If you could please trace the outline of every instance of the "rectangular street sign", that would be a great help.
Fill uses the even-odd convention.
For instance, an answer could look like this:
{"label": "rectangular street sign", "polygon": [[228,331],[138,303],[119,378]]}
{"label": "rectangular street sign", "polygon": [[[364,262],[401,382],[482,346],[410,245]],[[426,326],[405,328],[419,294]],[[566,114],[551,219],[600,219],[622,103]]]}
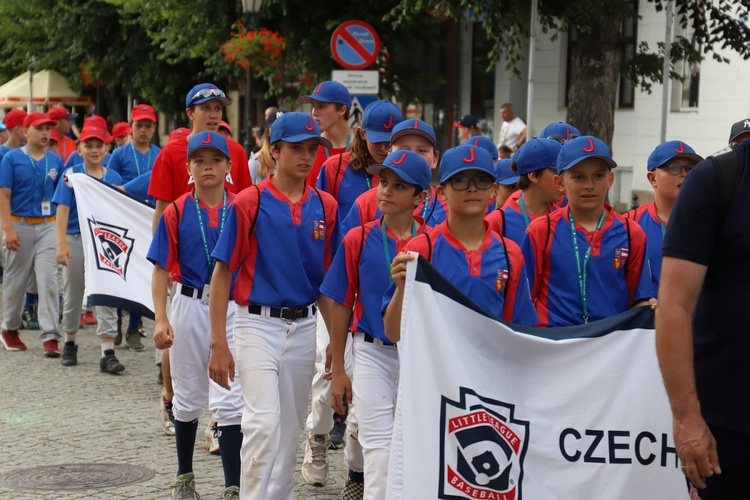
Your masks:
{"label": "rectangular street sign", "polygon": [[379,92],[379,78],[378,71],[372,70],[359,71],[353,70],[332,70],[332,80],[342,83],[349,91],[353,95],[377,95]]}

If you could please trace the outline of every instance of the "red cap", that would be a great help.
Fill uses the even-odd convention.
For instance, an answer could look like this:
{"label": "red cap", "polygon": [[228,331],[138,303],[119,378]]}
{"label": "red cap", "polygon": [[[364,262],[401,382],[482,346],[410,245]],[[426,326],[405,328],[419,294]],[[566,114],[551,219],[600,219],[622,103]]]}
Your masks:
{"label": "red cap", "polygon": [[177,140],[183,139],[191,133],[191,129],[185,127],[181,127],[174,130],[170,133],[168,138],[168,142],[171,142]]}
{"label": "red cap", "polygon": [[132,134],[132,130],[127,122],[118,122],[113,126],[112,133],[112,138],[115,139],[121,138],[126,136]]}
{"label": "red cap", "polygon": [[111,142],[112,138],[108,132],[106,128],[101,127],[97,125],[88,125],[84,127],[79,136],[79,142],[83,142],[89,139],[95,138],[107,143]]}
{"label": "red cap", "polygon": [[25,119],[27,115],[26,111],[19,109],[13,109],[6,114],[3,119],[3,123],[5,124],[8,129],[21,125],[23,125]]}
{"label": "red cap", "polygon": [[60,137],[58,133],[56,128],[53,128],[51,131],[50,137],[50,141],[54,141],[58,143],[60,142]]}
{"label": "red cap", "polygon": [[231,126],[227,122],[222,120],[219,125],[218,129],[225,128],[229,133],[231,135],[233,134]]}
{"label": "red cap", "polygon": [[70,117],[69,111],[64,106],[60,105],[55,105],[48,110],[47,114],[51,120],[69,119]]}
{"label": "red cap", "polygon": [[105,119],[101,116],[97,115],[92,115],[84,118],[84,127],[94,125],[106,129],[107,127],[107,123]]}
{"label": "red cap", "polygon": [[27,128],[31,126],[39,126],[47,124],[54,125],[56,124],[56,121],[50,118],[47,114],[39,112],[33,112],[24,117],[23,124],[24,128]]}
{"label": "red cap", "polygon": [[147,104],[140,104],[135,106],[131,112],[131,121],[134,122],[142,120],[147,120],[155,122],[157,121],[155,111],[153,107]]}

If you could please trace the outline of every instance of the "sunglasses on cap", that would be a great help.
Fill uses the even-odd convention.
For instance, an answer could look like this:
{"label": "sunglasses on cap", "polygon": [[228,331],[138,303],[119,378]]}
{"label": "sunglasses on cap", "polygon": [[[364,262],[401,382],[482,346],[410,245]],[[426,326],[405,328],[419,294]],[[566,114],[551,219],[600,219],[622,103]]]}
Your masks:
{"label": "sunglasses on cap", "polygon": [[685,165],[676,162],[658,167],[666,171],[670,174],[675,176],[680,175],[683,170],[683,168],[687,174],[693,169],[694,165]]}
{"label": "sunglasses on cap", "polygon": [[571,139],[579,137],[579,135],[577,134],[571,134],[571,135],[567,137],[557,134],[553,134],[548,136],[547,135],[547,139],[552,139],[562,144]]}
{"label": "sunglasses on cap", "polygon": [[213,97],[222,98],[226,99],[226,95],[222,90],[214,88],[215,89],[204,89],[200,90],[193,95],[191,101],[198,98],[204,98]]}
{"label": "sunglasses on cap", "polygon": [[468,190],[472,181],[478,190],[487,190],[491,188],[495,181],[492,177],[488,176],[472,177],[456,176],[449,179],[449,183],[454,190],[459,191]]}

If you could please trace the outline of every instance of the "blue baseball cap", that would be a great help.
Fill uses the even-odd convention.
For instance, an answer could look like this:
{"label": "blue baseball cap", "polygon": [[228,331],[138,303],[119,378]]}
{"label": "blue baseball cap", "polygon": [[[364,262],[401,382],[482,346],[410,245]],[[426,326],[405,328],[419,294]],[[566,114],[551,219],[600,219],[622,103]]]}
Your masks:
{"label": "blue baseball cap", "polygon": [[390,142],[391,138],[391,134],[394,126],[403,121],[403,116],[399,107],[395,104],[386,100],[380,100],[369,104],[365,109],[362,121],[362,127],[364,128],[367,140],[372,143],[377,143]]}
{"label": "blue baseball cap", "polygon": [[508,158],[497,160],[494,165],[495,179],[497,183],[505,186],[509,186],[518,182],[520,177],[512,168],[512,160]]}
{"label": "blue baseball cap", "polygon": [[429,189],[432,175],[430,167],[425,159],[417,153],[406,150],[401,150],[390,153],[386,158],[382,164],[377,164],[367,167],[367,172],[374,175],[379,175],[384,169],[388,169],[392,171],[404,181],[417,186],[425,190]]}
{"label": "blue baseball cap", "polygon": [[318,143],[326,147],[331,147],[331,143],[326,139],[322,137],[319,127],[310,114],[299,112],[286,112],[275,120],[271,129],[271,134],[270,143],[273,144],[281,140],[292,143],[299,143],[312,138],[316,139]]}
{"label": "blue baseball cap", "polygon": [[489,137],[483,136],[474,136],[464,141],[461,145],[471,145],[485,149],[491,156],[494,162],[498,159],[499,155],[497,147],[493,141]]}
{"label": "blue baseball cap", "polygon": [[439,181],[442,185],[452,177],[461,172],[469,170],[479,170],[486,173],[495,178],[493,161],[489,153],[483,148],[470,145],[460,145],[445,151],[441,160],[439,170]]}
{"label": "blue baseball cap", "polygon": [[407,119],[394,126],[390,139],[391,145],[400,137],[406,135],[419,135],[429,140],[433,146],[433,148],[436,147],[436,136],[433,128],[424,121],[416,119]]}
{"label": "blue baseball cap", "polygon": [[229,159],[230,156],[227,143],[225,138],[220,133],[212,131],[204,131],[194,135],[189,139],[188,146],[188,158],[196,151],[200,149],[209,148],[216,149]]}
{"label": "blue baseball cap", "polygon": [[334,81],[325,81],[318,84],[311,95],[302,96],[297,99],[302,103],[309,103],[313,101],[336,103],[347,106],[348,110],[352,108],[352,99],[349,90],[341,83]]}
{"label": "blue baseball cap", "polygon": [[516,169],[519,174],[524,174],[548,168],[556,169],[557,161],[558,156],[562,147],[561,143],[552,139],[535,138],[528,141],[521,146],[512,158],[512,163],[515,164]]}
{"label": "blue baseball cap", "polygon": [[563,122],[558,122],[556,123],[552,123],[546,126],[539,135],[540,138],[546,138],[553,139],[561,143],[581,135],[580,131],[570,124]]}
{"label": "blue baseball cap", "polygon": [[7,126],[2,122],[0,122],[0,132],[2,132],[7,130]]}
{"label": "blue baseball cap", "polygon": [[591,158],[597,158],[603,160],[610,169],[618,166],[611,157],[611,153],[609,148],[604,142],[597,138],[592,136],[581,136],[572,139],[564,143],[561,148],[557,160],[557,170],[558,174],[573,167],[582,161]]}
{"label": "blue baseball cap", "polygon": [[195,86],[187,93],[185,101],[186,107],[187,108],[215,99],[220,100],[224,106],[230,105],[231,101],[221,89],[211,83],[203,83]]}
{"label": "blue baseball cap", "polygon": [[649,156],[647,162],[647,170],[652,171],[665,164],[669,161],[675,158],[686,158],[698,163],[704,159],[695,153],[692,147],[681,141],[674,140],[665,142],[657,146]]}

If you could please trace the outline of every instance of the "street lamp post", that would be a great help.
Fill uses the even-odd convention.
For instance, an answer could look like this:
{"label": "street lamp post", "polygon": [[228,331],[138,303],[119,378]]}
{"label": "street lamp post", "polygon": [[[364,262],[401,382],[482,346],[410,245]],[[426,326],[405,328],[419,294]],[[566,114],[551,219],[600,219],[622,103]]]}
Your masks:
{"label": "street lamp post", "polygon": [[[252,68],[249,60],[248,65],[246,79],[246,93],[245,108],[246,118],[245,141],[245,146],[246,152],[249,158],[253,148],[252,125],[254,106],[252,76]],[[249,19],[248,26],[248,30],[254,30],[255,20],[260,10],[261,6],[263,0],[242,0],[243,10],[243,14],[248,15]]]}

